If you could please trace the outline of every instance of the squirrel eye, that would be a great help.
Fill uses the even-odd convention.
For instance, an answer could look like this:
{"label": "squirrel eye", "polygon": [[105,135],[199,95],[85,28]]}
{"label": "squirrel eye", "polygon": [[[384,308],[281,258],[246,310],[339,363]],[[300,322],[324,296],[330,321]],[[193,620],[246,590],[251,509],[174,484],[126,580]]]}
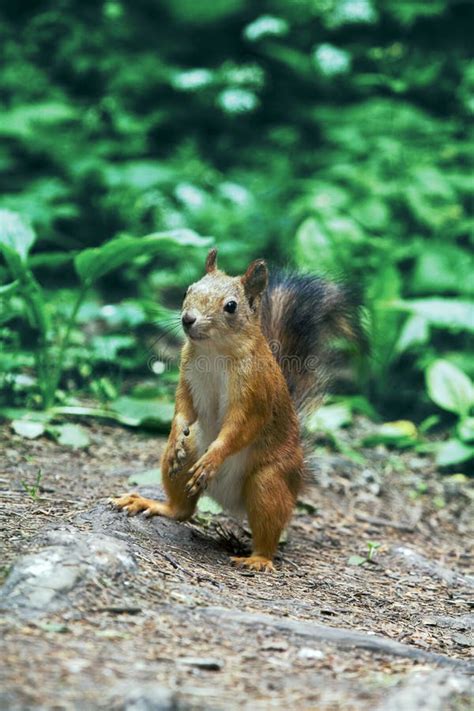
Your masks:
{"label": "squirrel eye", "polygon": [[233,300],[229,300],[224,306],[224,311],[228,313],[235,313],[235,312],[237,308],[237,302]]}

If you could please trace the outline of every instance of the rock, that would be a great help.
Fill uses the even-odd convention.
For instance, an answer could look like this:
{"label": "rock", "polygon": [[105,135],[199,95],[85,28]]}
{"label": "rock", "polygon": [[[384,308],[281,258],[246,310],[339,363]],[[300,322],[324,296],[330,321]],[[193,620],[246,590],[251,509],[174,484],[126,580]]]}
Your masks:
{"label": "rock", "polygon": [[378,653],[446,666],[455,669],[473,671],[472,666],[467,661],[454,659],[440,653],[432,652],[405,644],[377,635],[347,628],[337,628],[306,621],[302,621],[260,613],[242,612],[213,606],[200,608],[198,614],[205,619],[212,619],[213,623],[225,627],[238,634],[238,630],[244,625],[256,630],[263,627],[267,632],[271,630],[304,638],[314,643],[323,642],[331,644],[340,649],[356,648]]}
{"label": "rock", "polygon": [[[178,707],[174,694],[171,690],[156,683],[140,684],[137,683],[137,687],[130,690],[120,686],[112,695],[113,701],[108,708],[122,711],[177,711]],[[117,697],[121,697],[120,702]]]}
{"label": "rock", "polygon": [[[465,614],[457,617],[443,616],[433,616],[429,618],[431,624],[439,627],[457,630],[474,630],[474,614]],[[425,624],[429,624],[426,621]]]}
{"label": "rock", "polygon": [[407,567],[441,580],[450,586],[457,585],[462,585],[470,587],[474,587],[474,576],[467,575],[463,575],[423,556],[416,551],[407,547],[401,546],[392,549],[391,554]]}
{"label": "rock", "polygon": [[99,574],[112,573],[134,569],[135,561],[128,547],[124,542],[105,535],[84,533],[74,529],[49,531],[40,538],[45,547],[38,552],[23,556],[15,563],[0,593],[0,607],[31,613],[39,611],[50,611],[60,609],[68,604],[67,594],[83,580]]}
{"label": "rock", "polygon": [[452,640],[458,645],[464,647],[474,647],[474,638],[472,634],[459,634],[457,633],[452,635]]}
{"label": "rock", "polygon": [[[107,535],[132,543],[136,542],[139,536],[141,543],[147,537],[154,540],[157,536],[163,544],[178,545],[181,549],[187,545],[192,546],[194,541],[192,530],[185,527],[173,520],[161,517],[146,517],[141,514],[134,516],[129,516],[124,512],[119,512],[108,503],[100,503],[89,510],[79,513],[76,519],[79,525],[86,523],[90,526],[93,532]],[[163,495],[159,489],[150,487],[140,487],[140,493],[149,498],[163,500]]]}
{"label": "rock", "polygon": [[404,679],[399,687],[387,696],[388,697],[375,711],[446,711],[450,709],[465,708],[460,700],[464,695],[466,702],[466,710],[472,693],[472,688],[470,680],[466,676],[456,675],[449,671],[435,671],[431,672],[414,672]]}

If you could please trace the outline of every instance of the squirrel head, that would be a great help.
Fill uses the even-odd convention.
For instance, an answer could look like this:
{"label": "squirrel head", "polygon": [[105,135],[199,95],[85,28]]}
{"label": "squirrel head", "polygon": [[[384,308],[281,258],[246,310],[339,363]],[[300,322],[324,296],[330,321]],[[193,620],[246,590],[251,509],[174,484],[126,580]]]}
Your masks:
{"label": "squirrel head", "polygon": [[242,276],[231,277],[217,268],[217,249],[210,249],[205,264],[206,275],[187,289],[182,308],[182,322],[185,333],[192,342],[214,344],[228,349],[234,340],[258,325],[260,301],[268,281],[268,271],[265,261],[261,259],[253,261]]}

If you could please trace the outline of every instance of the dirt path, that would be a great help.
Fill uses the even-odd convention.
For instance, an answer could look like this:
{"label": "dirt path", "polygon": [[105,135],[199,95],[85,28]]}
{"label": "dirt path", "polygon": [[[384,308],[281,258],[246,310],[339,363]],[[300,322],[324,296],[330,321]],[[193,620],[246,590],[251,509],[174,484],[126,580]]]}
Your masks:
{"label": "dirt path", "polygon": [[[276,709],[365,710],[469,709],[472,702],[470,680],[474,619],[470,612],[474,595],[472,536],[474,496],[467,482],[436,474],[429,459],[368,449],[362,465],[326,451],[317,461],[315,484],[308,488],[280,551],[274,576],[233,570],[227,556],[248,546],[248,533],[222,514],[201,513],[188,525],[115,513],[106,503],[108,497],[132,489],[161,497],[158,488],[131,487],[127,478],[156,467],[162,441],[154,437],[105,426],[91,428],[92,444],[87,451],[75,452],[44,439],[24,442],[5,426],[0,432],[4,585],[1,592],[2,659],[0,708],[13,709]],[[27,494],[23,485],[34,485],[38,470],[43,474],[36,499]],[[367,557],[370,546],[376,552],[372,561],[354,566],[353,556]]]}

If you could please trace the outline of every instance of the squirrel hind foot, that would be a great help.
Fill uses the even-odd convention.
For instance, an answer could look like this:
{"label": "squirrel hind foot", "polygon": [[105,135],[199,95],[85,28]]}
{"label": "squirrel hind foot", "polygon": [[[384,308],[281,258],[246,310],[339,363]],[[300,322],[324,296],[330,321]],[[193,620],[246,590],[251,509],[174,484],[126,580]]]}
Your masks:
{"label": "squirrel hind foot", "polygon": [[231,563],[237,567],[260,572],[275,572],[275,568],[271,560],[263,556],[255,555],[244,557],[239,557],[235,556],[231,557]]}

